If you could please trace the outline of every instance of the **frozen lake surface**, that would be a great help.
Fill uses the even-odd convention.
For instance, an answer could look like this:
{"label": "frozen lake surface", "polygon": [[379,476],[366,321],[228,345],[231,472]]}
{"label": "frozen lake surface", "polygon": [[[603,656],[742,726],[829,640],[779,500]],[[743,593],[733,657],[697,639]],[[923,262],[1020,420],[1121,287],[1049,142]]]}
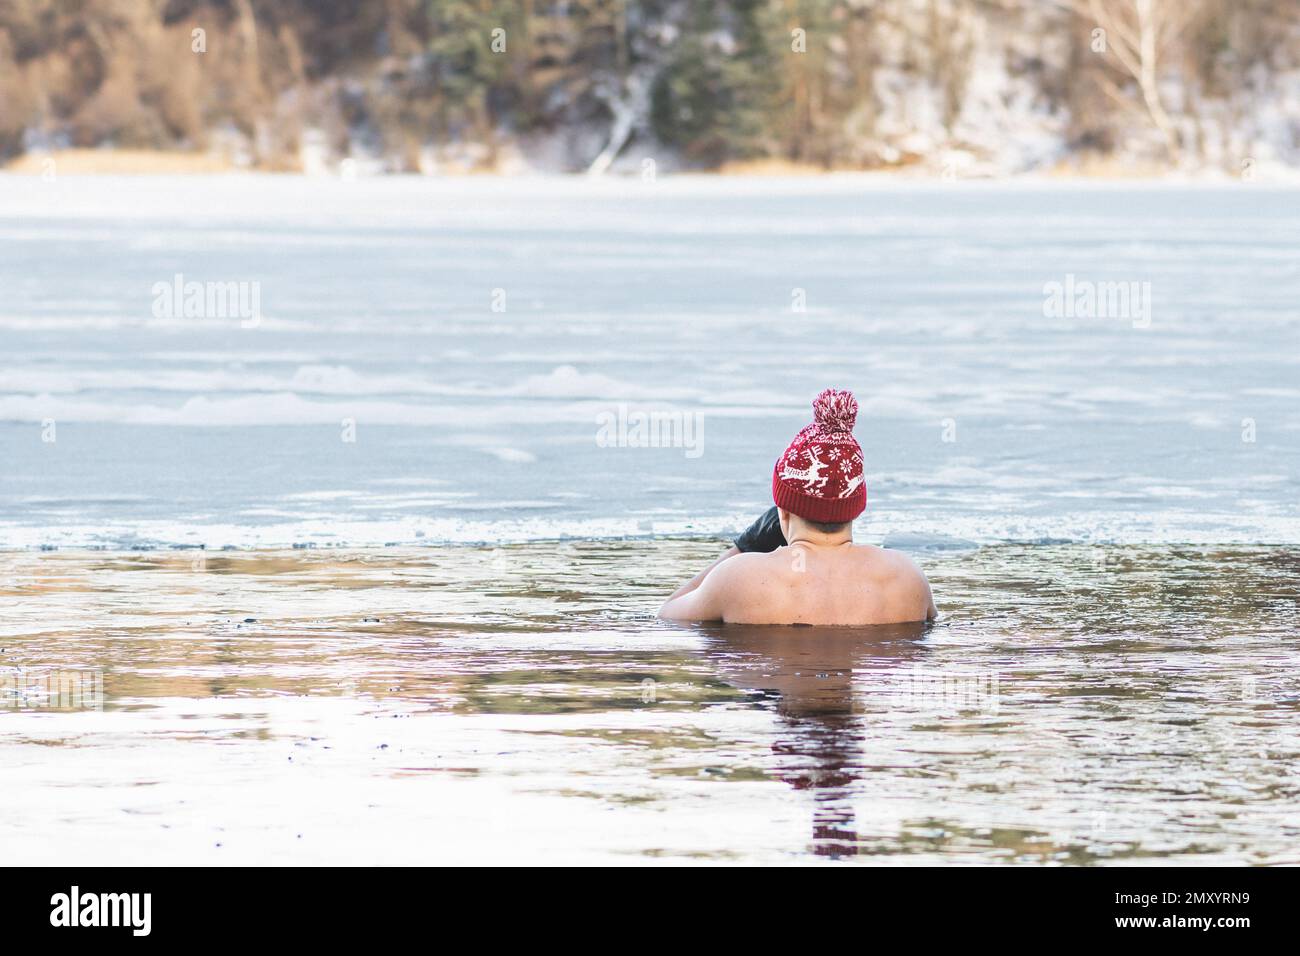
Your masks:
{"label": "frozen lake surface", "polygon": [[[857,392],[870,502],[858,530],[864,539],[911,542],[1300,543],[1296,466],[1300,461],[1300,193],[1246,183],[1218,187],[914,184],[845,178],[813,180],[313,180],[290,177],[63,179],[7,176],[0,191],[0,547],[347,546],[720,533],[739,528],[769,503],[770,466],[827,384]],[[186,314],[183,298],[166,299],[180,275],[184,283],[235,284],[258,314]],[[636,447],[637,433],[601,440],[600,421],[661,411],[677,416],[676,447]],[[1136,292],[1126,305],[1052,311],[1051,283],[1076,290],[1112,281]]]}

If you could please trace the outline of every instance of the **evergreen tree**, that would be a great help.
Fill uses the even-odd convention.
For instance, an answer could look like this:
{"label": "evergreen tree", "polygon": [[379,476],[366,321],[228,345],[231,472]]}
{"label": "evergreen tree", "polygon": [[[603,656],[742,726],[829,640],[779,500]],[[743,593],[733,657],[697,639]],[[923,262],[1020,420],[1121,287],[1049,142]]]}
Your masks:
{"label": "evergreen tree", "polygon": [[528,69],[525,58],[526,32],[523,0],[429,0],[427,7],[430,24],[429,56],[433,77],[433,93],[439,99],[440,137],[444,142],[473,137],[495,151],[498,127],[521,97],[519,78]]}
{"label": "evergreen tree", "polygon": [[651,121],[657,137],[668,146],[680,149],[687,158],[704,165],[764,155],[772,147],[768,124],[776,104],[778,64],[772,53],[770,37],[764,32],[762,0],[734,0],[727,4],[697,6],[695,16],[654,83],[651,99]]}

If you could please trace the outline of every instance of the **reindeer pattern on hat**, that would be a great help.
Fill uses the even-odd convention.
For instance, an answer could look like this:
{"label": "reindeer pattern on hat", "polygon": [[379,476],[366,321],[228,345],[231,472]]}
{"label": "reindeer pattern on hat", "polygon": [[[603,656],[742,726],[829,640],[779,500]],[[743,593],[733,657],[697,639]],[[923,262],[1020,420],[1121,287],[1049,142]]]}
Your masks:
{"label": "reindeer pattern on hat", "polygon": [[[808,465],[803,468],[794,467],[791,462],[795,456],[788,451],[782,462],[781,480],[804,481],[804,490],[810,492],[825,487],[828,477],[821,472],[828,466],[817,456],[821,450],[819,446],[810,446],[807,453]],[[791,449],[793,453],[798,449]]]}
{"label": "reindeer pattern on hat", "polygon": [[850,477],[844,487],[837,497],[841,498],[849,498],[864,482],[864,474],[860,471]]}

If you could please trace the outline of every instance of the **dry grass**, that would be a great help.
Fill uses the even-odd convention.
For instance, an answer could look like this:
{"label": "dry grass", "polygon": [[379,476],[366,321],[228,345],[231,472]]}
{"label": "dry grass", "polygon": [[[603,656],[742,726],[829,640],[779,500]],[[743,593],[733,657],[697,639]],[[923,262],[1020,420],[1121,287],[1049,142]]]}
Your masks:
{"label": "dry grass", "polygon": [[823,175],[829,171],[822,165],[779,159],[756,159],[750,160],[725,162],[713,172],[723,175],[752,176],[757,177],[769,176],[776,177],[809,176]]}
{"label": "dry grass", "polygon": [[1051,176],[1066,178],[1111,179],[1160,179],[1170,175],[1171,170],[1168,164],[1159,160],[1120,156],[1092,152],[1084,153],[1057,164],[1046,172]]}
{"label": "dry grass", "polygon": [[226,158],[216,155],[170,151],[87,149],[72,149],[43,153],[24,154],[2,168],[6,172],[22,174],[41,175],[48,171],[47,162],[53,160],[53,171],[59,175],[137,175],[204,174],[234,171],[235,167]]}

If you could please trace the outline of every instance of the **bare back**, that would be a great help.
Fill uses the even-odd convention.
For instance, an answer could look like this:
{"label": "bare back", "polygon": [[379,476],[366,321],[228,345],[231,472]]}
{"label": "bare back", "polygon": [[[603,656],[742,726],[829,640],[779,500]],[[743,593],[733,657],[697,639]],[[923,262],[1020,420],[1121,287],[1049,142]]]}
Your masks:
{"label": "bare back", "polygon": [[834,547],[796,543],[765,554],[753,553],[738,555],[715,568],[701,587],[712,591],[718,615],[724,622],[760,624],[861,625],[924,621],[936,615],[928,582],[910,558],[900,552],[848,542]]}

